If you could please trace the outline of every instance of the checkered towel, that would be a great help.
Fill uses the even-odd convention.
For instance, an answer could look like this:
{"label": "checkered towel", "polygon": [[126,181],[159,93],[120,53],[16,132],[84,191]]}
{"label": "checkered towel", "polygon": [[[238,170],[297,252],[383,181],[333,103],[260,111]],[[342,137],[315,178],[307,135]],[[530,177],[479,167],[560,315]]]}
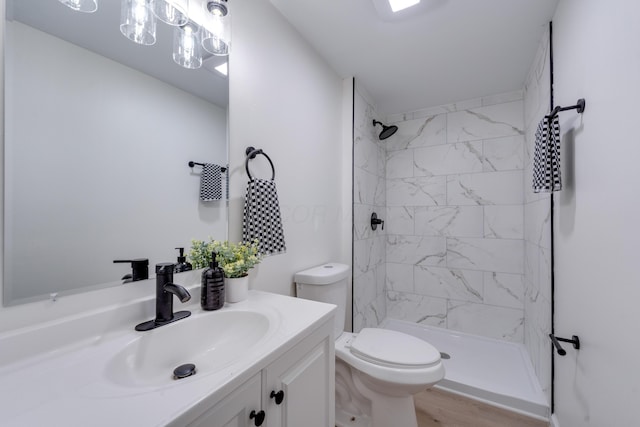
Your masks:
{"label": "checkered towel", "polygon": [[250,242],[256,239],[259,241],[259,253],[262,255],[271,255],[285,252],[286,249],[278,199],[274,180],[255,179],[248,182],[245,201],[243,223],[243,242]]}
{"label": "checkered towel", "polygon": [[533,193],[561,191],[562,187],[560,165],[560,130],[558,117],[557,115],[550,119],[545,116],[539,123],[535,136],[535,149],[533,163]]}
{"label": "checkered towel", "polygon": [[200,200],[205,202],[220,200],[222,197],[222,177],[221,166],[210,163],[204,163],[202,173],[201,171],[200,190]]}

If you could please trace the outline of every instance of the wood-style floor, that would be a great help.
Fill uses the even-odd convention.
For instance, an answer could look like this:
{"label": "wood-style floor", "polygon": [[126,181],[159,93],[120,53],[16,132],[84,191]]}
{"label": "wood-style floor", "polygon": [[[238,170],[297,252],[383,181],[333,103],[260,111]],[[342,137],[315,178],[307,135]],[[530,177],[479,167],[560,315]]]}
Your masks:
{"label": "wood-style floor", "polygon": [[549,423],[491,406],[459,395],[433,388],[414,396],[419,427],[548,427]]}

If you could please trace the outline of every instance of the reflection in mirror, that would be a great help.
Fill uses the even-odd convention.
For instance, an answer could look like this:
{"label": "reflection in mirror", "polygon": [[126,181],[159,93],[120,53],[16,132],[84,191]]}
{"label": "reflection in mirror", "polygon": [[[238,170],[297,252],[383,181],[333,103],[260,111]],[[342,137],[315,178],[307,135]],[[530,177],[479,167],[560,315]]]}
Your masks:
{"label": "reflection in mirror", "polygon": [[[189,248],[191,238],[227,239],[227,208],[225,188],[221,200],[205,202],[199,200],[201,166],[189,168],[188,161],[227,165],[228,87],[226,77],[214,70],[226,61],[226,57],[204,56],[202,68],[192,71],[179,66],[172,59],[173,28],[158,24],[156,45],[137,46],[119,33],[120,1],[101,1],[98,10],[91,14],[75,12],[60,2],[49,0],[7,0],[5,75],[4,305],[10,305],[107,286],[122,286],[132,266],[112,261],[148,257],[150,278],[156,263],[176,261],[176,247]],[[223,173],[221,186],[228,184]]]}

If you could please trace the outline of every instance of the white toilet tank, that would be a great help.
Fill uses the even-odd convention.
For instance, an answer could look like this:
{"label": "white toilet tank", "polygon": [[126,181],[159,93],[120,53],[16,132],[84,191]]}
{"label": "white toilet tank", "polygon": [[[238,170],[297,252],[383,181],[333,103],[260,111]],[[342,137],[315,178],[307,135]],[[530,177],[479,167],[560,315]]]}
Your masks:
{"label": "white toilet tank", "polygon": [[336,263],[328,263],[302,271],[295,274],[294,279],[296,286],[297,297],[316,301],[329,303],[337,305],[337,309],[335,317],[334,336],[336,339],[343,333],[345,326],[348,277],[350,269],[348,265]]}

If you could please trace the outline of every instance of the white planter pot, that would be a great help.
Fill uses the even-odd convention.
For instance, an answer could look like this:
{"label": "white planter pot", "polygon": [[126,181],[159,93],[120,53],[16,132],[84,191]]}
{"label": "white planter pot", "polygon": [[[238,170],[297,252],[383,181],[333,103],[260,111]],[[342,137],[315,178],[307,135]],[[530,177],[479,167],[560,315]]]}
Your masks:
{"label": "white planter pot", "polygon": [[237,278],[225,278],[225,301],[231,303],[239,302],[247,299],[248,293],[248,285],[249,283],[248,276]]}

